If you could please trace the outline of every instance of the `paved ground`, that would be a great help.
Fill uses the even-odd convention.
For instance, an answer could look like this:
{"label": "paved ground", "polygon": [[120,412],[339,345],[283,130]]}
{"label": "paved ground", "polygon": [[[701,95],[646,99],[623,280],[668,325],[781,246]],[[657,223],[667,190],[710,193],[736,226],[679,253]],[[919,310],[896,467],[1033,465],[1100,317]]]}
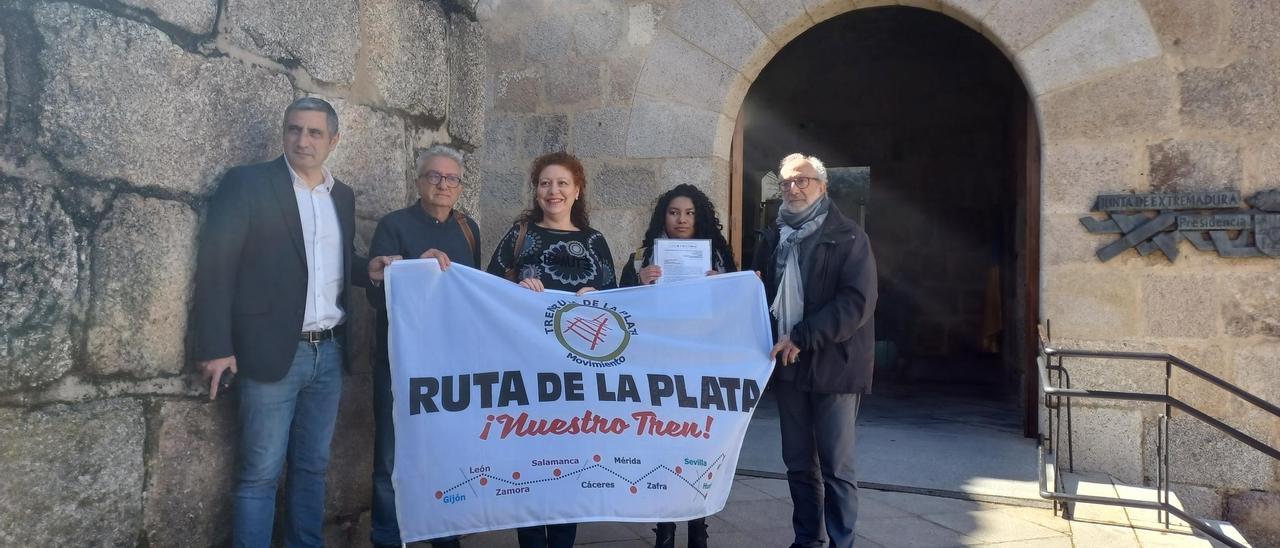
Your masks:
{"label": "paved ground", "polygon": [[[923,392],[895,391],[885,389],[865,398],[858,418],[857,437],[857,469],[863,484],[900,486],[925,490],[967,494],[980,500],[1003,502],[1007,499],[1021,499],[1026,504],[1048,505],[1039,497],[1036,467],[1037,453],[1035,441],[1023,436],[1020,411],[1015,404],[988,399]],[[738,465],[739,469],[778,474],[786,473],[782,460],[778,413],[771,393],[766,393],[756,410],[746,436]]]}
{"label": "paved ground", "polygon": [[[1038,494],[1035,443],[1023,437],[1019,412],[1015,405],[977,398],[885,389],[864,401],[859,420],[858,466],[862,483],[914,492],[951,493],[950,497],[911,494],[892,490],[861,489],[858,547],[949,547],[953,546],[1133,548],[1212,547],[1214,543],[1192,535],[1184,524],[1175,524],[1174,531],[1164,531],[1153,513],[1106,506],[1078,506],[1073,522],[1057,517]],[[789,520],[792,507],[785,481],[755,475],[778,477],[785,469],[781,461],[776,406],[767,393],[757,410],[744,444],[738,468],[757,472],[736,477],[726,509],[708,519],[711,546],[729,548],[786,548],[794,539]],[[576,545],[597,548],[643,548],[654,545],[653,523],[588,523],[580,525]],[[516,548],[515,531],[498,531],[465,537],[463,547]],[[1113,485],[1109,478],[1082,478],[1075,492],[1114,497],[1123,486]],[[684,525],[678,528],[678,547],[686,547]],[[1141,498],[1154,492],[1125,492],[1126,497]],[[960,500],[953,496],[968,497],[984,501]]]}
{"label": "paved ground", "polygon": [[[862,489],[857,530],[859,547],[948,547],[952,546],[1133,548],[1174,547],[1211,547],[1210,542],[1184,533],[1171,533],[1145,528],[1136,521],[1123,525],[1102,523],[1117,516],[1104,510],[1077,513],[1095,522],[1062,520],[1047,509],[1003,505],[885,491]],[[785,548],[794,540],[789,520],[792,507],[784,480],[739,476],[735,478],[729,502],[724,510],[708,519],[711,546],[729,548]],[[653,544],[652,524],[626,523],[591,523],[580,525],[577,545],[595,548],[644,548]],[[517,546],[513,530],[471,535],[462,540],[465,548],[489,547],[502,548]],[[679,538],[678,546],[685,547],[685,538]],[[684,535],[685,529],[681,524],[677,535]],[[1125,510],[1117,509],[1122,520]]]}

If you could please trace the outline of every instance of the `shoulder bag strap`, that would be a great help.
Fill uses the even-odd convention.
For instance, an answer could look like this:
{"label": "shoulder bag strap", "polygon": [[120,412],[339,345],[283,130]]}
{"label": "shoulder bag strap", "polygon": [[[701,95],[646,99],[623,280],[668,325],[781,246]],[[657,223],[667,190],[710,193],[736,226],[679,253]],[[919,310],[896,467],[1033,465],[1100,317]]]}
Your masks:
{"label": "shoulder bag strap", "polygon": [[453,216],[464,236],[467,242],[469,248],[477,264],[479,264],[478,257],[478,252],[474,235],[465,216],[460,212],[455,210]]}

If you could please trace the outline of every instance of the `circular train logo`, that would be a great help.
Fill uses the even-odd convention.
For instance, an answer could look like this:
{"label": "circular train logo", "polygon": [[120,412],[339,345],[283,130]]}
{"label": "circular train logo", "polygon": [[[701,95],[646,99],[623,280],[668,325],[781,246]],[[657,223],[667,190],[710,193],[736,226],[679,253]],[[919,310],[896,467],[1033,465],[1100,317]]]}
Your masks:
{"label": "circular train logo", "polygon": [[630,341],[633,330],[624,314],[613,309],[579,303],[567,303],[555,312],[553,320],[554,332],[559,343],[573,355],[585,361],[577,363],[594,367],[611,367],[625,361],[622,355]]}

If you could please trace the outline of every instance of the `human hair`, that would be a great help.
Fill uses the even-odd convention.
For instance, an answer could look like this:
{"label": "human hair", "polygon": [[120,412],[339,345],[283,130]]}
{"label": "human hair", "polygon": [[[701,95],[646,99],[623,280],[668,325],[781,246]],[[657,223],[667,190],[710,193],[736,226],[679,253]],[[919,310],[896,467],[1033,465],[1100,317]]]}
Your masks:
{"label": "human hair", "polygon": [[779,173],[789,163],[793,161],[802,160],[810,164],[816,172],[818,179],[824,183],[828,183],[828,175],[825,165],[821,160],[814,156],[807,156],[801,153],[794,153],[788,155],[782,159],[779,165]]}
{"label": "human hair", "polygon": [[290,114],[296,111],[311,111],[320,112],[325,114],[328,128],[332,136],[338,134],[339,130],[339,122],[337,114],[331,104],[324,100],[316,97],[303,97],[295,100],[286,108],[283,119],[286,124]]}
{"label": "human hair", "polygon": [[545,154],[534,160],[530,172],[529,182],[533,195],[533,202],[530,208],[523,212],[518,219],[519,222],[536,223],[543,220],[544,214],[537,201],[537,189],[541,172],[549,166],[556,165],[563,167],[569,171],[579,192],[578,196],[571,208],[570,215],[570,221],[578,229],[585,230],[590,228],[588,211],[586,199],[587,179],[583,165],[575,156],[566,152],[561,151]]}
{"label": "human hair", "polygon": [[425,165],[432,159],[438,157],[448,158],[455,161],[461,170],[463,167],[464,155],[459,151],[449,146],[441,144],[435,144],[425,150],[419,154],[416,165],[416,170],[420,173]]}
{"label": "human hair", "polygon": [[659,196],[656,202],[642,245],[647,250],[652,250],[654,239],[663,237],[665,230],[666,213],[672,201],[678,197],[687,197],[692,201],[695,209],[693,238],[710,240],[713,251],[717,253],[730,264],[736,264],[732,249],[723,235],[723,227],[719,219],[714,206],[709,197],[694,185],[685,183],[676,186]]}

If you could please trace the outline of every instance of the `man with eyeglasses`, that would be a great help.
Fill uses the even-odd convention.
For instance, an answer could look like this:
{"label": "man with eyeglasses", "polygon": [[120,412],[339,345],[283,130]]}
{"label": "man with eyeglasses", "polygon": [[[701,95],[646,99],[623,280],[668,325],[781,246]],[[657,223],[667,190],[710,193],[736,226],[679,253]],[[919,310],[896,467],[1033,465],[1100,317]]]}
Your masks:
{"label": "man with eyeglasses", "polygon": [[[438,260],[442,269],[447,269],[454,262],[475,268],[480,264],[479,226],[468,216],[454,209],[462,191],[462,153],[445,145],[434,145],[419,156],[416,183],[420,199],[411,206],[387,214],[378,223],[370,247],[370,255],[400,258],[433,258]],[[394,466],[394,439],[391,386],[387,340],[388,318],[384,291],[379,283],[366,292],[377,313],[376,351],[372,375],[375,431],[371,541],[376,547],[401,545],[391,474]],[[432,541],[434,547],[456,547],[460,545],[457,537]],[[438,311],[443,314],[455,311]]]}
{"label": "man with eyeglasses", "polygon": [[827,170],[817,157],[793,154],[782,159],[780,189],[784,202],[774,226],[763,234],[755,254],[756,268],[765,284],[776,329],[776,343],[770,355],[779,362],[771,386],[778,402],[784,459],[793,505],[794,548],[853,547],[858,504],[855,470],[855,425],[861,394],[870,393],[874,358],[874,311],[877,298],[877,276],[874,256],[865,231],[842,213],[827,195]]}

